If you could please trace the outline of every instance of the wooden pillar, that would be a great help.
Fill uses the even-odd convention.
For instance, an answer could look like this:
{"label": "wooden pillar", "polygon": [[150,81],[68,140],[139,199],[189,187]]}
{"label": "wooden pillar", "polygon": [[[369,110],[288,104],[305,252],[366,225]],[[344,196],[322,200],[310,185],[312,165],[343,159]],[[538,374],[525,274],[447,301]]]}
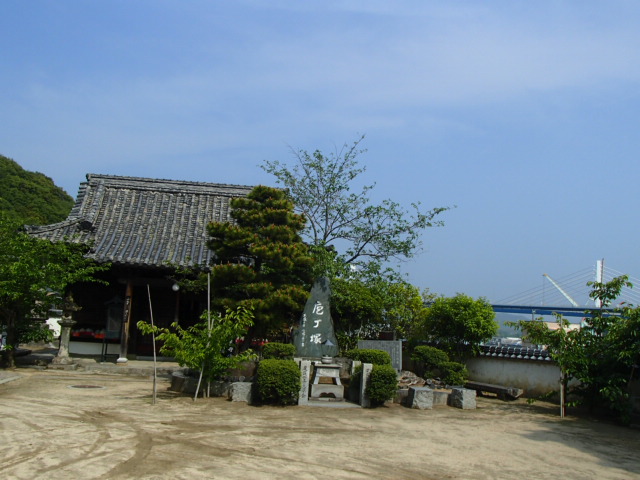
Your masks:
{"label": "wooden pillar", "polygon": [[133,290],[133,284],[130,278],[127,282],[124,305],[123,311],[122,326],[120,348],[120,355],[116,362],[126,364],[128,361],[127,356],[128,350],[129,332],[131,316],[131,309]]}

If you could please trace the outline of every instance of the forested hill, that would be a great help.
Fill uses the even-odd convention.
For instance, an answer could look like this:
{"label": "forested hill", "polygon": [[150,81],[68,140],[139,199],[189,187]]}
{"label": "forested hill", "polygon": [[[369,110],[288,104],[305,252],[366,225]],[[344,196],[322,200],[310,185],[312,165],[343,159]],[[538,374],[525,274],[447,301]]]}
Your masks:
{"label": "forested hill", "polygon": [[39,172],[32,172],[25,170],[15,161],[0,154],[0,213],[25,224],[40,224],[44,225],[58,222],[66,219],[74,203],[74,199],[67,194],[63,189],[55,185],[52,179]]}

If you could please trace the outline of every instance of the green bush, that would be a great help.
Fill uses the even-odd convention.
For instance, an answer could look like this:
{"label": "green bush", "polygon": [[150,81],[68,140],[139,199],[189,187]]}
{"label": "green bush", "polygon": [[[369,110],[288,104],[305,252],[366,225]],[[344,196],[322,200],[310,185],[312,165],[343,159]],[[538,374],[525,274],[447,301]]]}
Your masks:
{"label": "green bush", "polygon": [[374,363],[368,383],[366,387],[366,392],[370,399],[372,406],[382,405],[386,401],[393,398],[397,392],[398,384],[397,374],[394,368],[390,365],[375,365]]}
{"label": "green bush", "polygon": [[381,350],[369,349],[356,349],[358,348],[347,351],[345,354],[345,356],[353,360],[357,360],[363,363],[370,363],[374,365],[391,365],[392,361],[389,353]]}
{"label": "green bush", "polygon": [[292,344],[288,344],[276,342],[271,342],[264,345],[262,351],[263,359],[293,359],[296,352],[296,347]]}
{"label": "green bush", "polygon": [[450,361],[447,353],[435,347],[422,345],[415,348],[411,356],[412,361],[415,362],[418,375],[425,377],[432,378],[440,376],[442,373],[440,366],[444,363]]}
{"label": "green bush", "polygon": [[444,362],[440,364],[439,368],[442,372],[442,376],[441,380],[447,385],[464,385],[468,378],[468,371],[465,365],[461,363],[457,362],[452,362]]}
{"label": "green bush", "polygon": [[293,360],[281,359],[267,359],[261,361],[258,366],[256,377],[258,400],[262,403],[270,404],[287,405],[296,404],[301,386],[300,379],[300,371],[297,365]]}

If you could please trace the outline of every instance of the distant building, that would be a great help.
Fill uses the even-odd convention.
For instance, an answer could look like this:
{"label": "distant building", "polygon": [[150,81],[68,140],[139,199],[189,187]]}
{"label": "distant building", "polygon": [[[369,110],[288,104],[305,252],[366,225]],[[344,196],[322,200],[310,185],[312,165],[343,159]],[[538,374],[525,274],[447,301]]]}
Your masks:
{"label": "distant building", "polygon": [[120,362],[128,357],[152,355],[151,337],[139,335],[135,326],[138,320],[150,320],[147,285],[150,289],[155,324],[166,327],[174,320],[192,325],[206,307],[206,296],[177,290],[173,275],[178,267],[189,267],[209,264],[213,254],[207,247],[207,224],[213,221],[220,222],[230,221],[230,202],[233,198],[246,196],[253,187],[221,184],[88,174],[87,181],[81,184],[75,205],[66,221],[46,226],[28,226],[27,230],[31,235],[53,241],[71,241],[91,245],[89,257],[101,263],[110,263],[113,267],[103,276],[109,285],[91,284],[74,285],[73,290],[75,300],[82,308],[75,316],[77,323],[72,331],[71,354],[99,354],[107,349],[110,354],[118,353]]}

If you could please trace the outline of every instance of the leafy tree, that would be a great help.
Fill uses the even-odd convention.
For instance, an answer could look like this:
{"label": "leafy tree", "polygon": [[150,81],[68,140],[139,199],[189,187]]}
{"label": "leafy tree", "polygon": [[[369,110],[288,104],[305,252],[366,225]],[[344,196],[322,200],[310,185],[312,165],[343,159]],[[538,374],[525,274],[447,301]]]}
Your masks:
{"label": "leafy tree", "polygon": [[0,329],[6,330],[6,340],[7,348],[3,353],[2,364],[8,367],[14,367],[14,351],[21,342],[46,337],[46,330],[41,329],[41,323],[33,320],[45,316],[52,304],[51,291],[65,293],[71,285],[80,282],[96,281],[93,275],[108,268],[108,265],[99,265],[84,257],[87,246],[69,243],[54,243],[32,237],[20,230],[18,224],[0,217]]}
{"label": "leafy tree", "polygon": [[450,361],[447,353],[435,347],[424,345],[416,346],[411,355],[411,360],[413,361],[419,376],[425,376],[429,378],[434,378],[440,375],[440,366],[444,363]]}
{"label": "leafy tree", "polygon": [[208,382],[221,378],[228,370],[236,367],[243,361],[250,359],[252,355],[251,349],[236,355],[232,355],[235,340],[244,335],[253,323],[253,316],[250,310],[240,307],[235,310],[228,310],[222,315],[216,315],[210,319],[206,319],[208,311],[203,314],[204,319],[195,325],[184,329],[177,322],[171,323],[171,329],[153,326],[143,321],[137,323],[138,328],[145,334],[156,333],[156,340],[164,342],[160,350],[163,355],[174,357],[180,365],[202,373],[202,377]]}
{"label": "leafy tree", "polygon": [[20,165],[10,158],[0,155],[0,213],[23,224],[49,224],[65,220],[75,202],[64,190],[56,186],[51,179],[41,173],[26,171]]}
{"label": "leafy tree", "polygon": [[427,340],[437,343],[439,347],[455,358],[461,359],[471,353],[476,353],[479,344],[491,338],[498,331],[498,325],[494,320],[495,314],[491,305],[486,299],[480,298],[476,300],[463,294],[458,294],[453,297],[439,297],[431,304],[426,315],[424,326],[424,335]]}
{"label": "leafy tree", "polygon": [[392,271],[380,272],[376,270],[366,274],[355,272],[349,276],[334,278],[332,286],[332,313],[337,331],[360,339],[378,339],[379,332],[392,331],[397,338],[409,338],[414,336],[418,328],[424,321],[426,310],[423,299],[418,289],[401,278]]}
{"label": "leafy tree", "polygon": [[[628,386],[640,361],[640,308],[629,304],[625,304],[610,311],[599,309],[587,310],[584,325],[579,329],[569,329],[569,321],[558,315],[558,322],[562,328],[551,331],[543,320],[521,321],[514,324],[525,333],[525,338],[531,342],[546,345],[551,357],[559,366],[563,375],[564,387],[572,379],[577,379],[580,383],[571,390],[581,398],[580,402],[590,407],[602,407],[617,413],[623,421],[628,422],[631,408],[628,390]],[[600,300],[602,307],[608,307],[619,295],[622,288],[632,286],[627,276],[619,276],[607,283],[589,282],[592,289],[591,298]]]}
{"label": "leafy tree", "polygon": [[254,311],[255,323],[244,339],[265,337],[272,332],[281,332],[297,321],[307,299],[311,281],[312,258],[300,236],[305,220],[303,216],[294,213],[291,201],[282,190],[259,185],[251,191],[247,197],[234,199],[231,203],[233,223],[211,223],[208,228],[211,239],[208,244],[215,256],[215,263],[212,267],[212,304],[216,309],[244,307]]}
{"label": "leafy tree", "polygon": [[305,232],[313,248],[312,253],[318,258],[316,276],[322,275],[332,277],[342,274],[344,265],[361,265],[373,262],[381,264],[389,260],[411,258],[419,247],[421,231],[429,227],[442,225],[442,221],[434,221],[435,217],[449,208],[441,207],[422,212],[419,203],[412,204],[412,212],[407,211],[398,203],[388,199],[378,204],[372,203],[369,194],[376,184],[363,186],[358,193],[351,191],[357,178],[365,171],[365,167],[359,166],[357,157],[365,151],[358,148],[364,136],[349,145],[345,144],[342,149],[332,154],[326,155],[317,150],[312,153],[302,150],[293,151],[296,163],[290,167],[278,161],[265,161],[262,169],[276,177],[278,183],[286,188],[298,211],[307,218],[309,225]]}

